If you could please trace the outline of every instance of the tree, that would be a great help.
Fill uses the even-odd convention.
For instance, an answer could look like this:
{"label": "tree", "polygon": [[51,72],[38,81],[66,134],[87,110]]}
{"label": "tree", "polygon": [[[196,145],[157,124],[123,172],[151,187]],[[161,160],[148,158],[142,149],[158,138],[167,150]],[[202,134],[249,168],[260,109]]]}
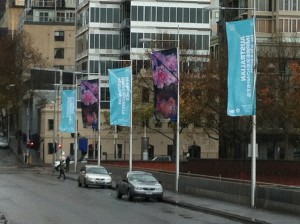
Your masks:
{"label": "tree", "polygon": [[19,110],[21,103],[22,98],[30,88],[29,81],[28,83],[29,76],[26,77],[26,73],[28,74],[31,68],[35,66],[42,67],[45,63],[41,55],[33,46],[30,36],[24,32],[22,32],[15,35],[13,39],[9,36],[2,36],[0,40],[0,73],[1,77],[0,90],[0,107],[5,109],[10,108],[10,114],[14,115],[15,120],[16,130],[19,130],[18,115]]}
{"label": "tree", "polygon": [[[283,37],[278,36],[275,43],[271,46],[261,47],[259,52],[258,83],[257,87],[258,103],[258,123],[261,130],[269,130],[267,135],[272,136],[271,140],[273,143],[273,151],[269,153],[269,158],[274,158],[275,144],[280,141],[285,141],[285,150],[288,150],[290,142],[295,138],[297,138],[297,134],[294,133],[295,124],[299,123],[299,86],[299,73],[297,73],[297,64],[294,63],[289,66],[291,62],[295,60],[297,55],[297,47],[296,43],[290,42],[285,42]],[[280,156],[282,160],[284,157],[284,152]]]}

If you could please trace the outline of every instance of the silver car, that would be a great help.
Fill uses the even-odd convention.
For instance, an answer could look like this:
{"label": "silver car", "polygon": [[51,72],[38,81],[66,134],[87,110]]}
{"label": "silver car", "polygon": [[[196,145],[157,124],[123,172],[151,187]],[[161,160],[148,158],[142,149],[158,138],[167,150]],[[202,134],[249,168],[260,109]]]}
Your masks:
{"label": "silver car", "polygon": [[87,187],[92,185],[95,186],[99,186],[111,188],[112,184],[112,180],[111,173],[108,172],[103,166],[91,165],[84,165],[80,170],[80,172],[78,178],[78,185],[79,187],[83,186]]}
{"label": "silver car", "polygon": [[148,200],[151,198],[157,199],[158,201],[162,201],[163,197],[163,188],[159,181],[150,173],[141,171],[133,171],[129,172],[126,172],[122,177],[122,178],[116,185],[117,198],[121,199],[123,195],[127,195],[129,201],[130,199],[130,201],[135,197],[142,197]]}

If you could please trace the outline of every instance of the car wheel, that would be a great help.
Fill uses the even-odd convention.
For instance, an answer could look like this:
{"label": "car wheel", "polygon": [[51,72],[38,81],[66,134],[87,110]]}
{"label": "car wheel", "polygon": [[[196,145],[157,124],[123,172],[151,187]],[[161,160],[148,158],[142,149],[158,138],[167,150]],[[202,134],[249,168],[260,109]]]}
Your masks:
{"label": "car wheel", "polygon": [[84,180],[84,187],[88,188],[88,183],[87,185],[86,180]]}
{"label": "car wheel", "polygon": [[117,198],[120,199],[122,198],[122,195],[118,187],[117,187],[116,191],[117,195]]}
{"label": "car wheel", "polygon": [[133,197],[131,192],[130,189],[128,189],[127,194],[128,200],[131,201],[133,200]]}
{"label": "car wheel", "polygon": [[158,202],[162,202],[163,198],[164,197],[161,197],[157,198],[157,200]]}

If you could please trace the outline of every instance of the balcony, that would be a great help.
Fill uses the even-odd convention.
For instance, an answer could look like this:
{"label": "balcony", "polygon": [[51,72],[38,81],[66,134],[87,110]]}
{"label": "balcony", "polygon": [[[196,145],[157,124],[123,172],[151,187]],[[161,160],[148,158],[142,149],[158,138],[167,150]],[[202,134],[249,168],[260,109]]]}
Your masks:
{"label": "balcony", "polygon": [[22,14],[20,17],[20,23],[18,23],[22,26],[24,24],[28,23],[33,24],[31,23],[46,24],[66,24],[70,25],[71,24],[75,25],[75,13],[72,11],[57,11],[51,10],[47,12],[44,11],[40,13],[39,14],[39,15],[26,14]]}

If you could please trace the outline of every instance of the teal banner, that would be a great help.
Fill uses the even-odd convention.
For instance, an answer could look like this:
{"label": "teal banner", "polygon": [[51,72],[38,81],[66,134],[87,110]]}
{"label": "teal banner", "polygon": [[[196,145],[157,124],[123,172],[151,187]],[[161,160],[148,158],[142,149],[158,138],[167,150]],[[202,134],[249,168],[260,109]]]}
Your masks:
{"label": "teal banner", "polygon": [[75,123],[77,119],[76,114],[77,107],[76,102],[77,104],[76,94],[76,90],[63,90],[62,95],[62,116],[60,126],[60,131],[64,132],[75,133],[76,131]]}
{"label": "teal banner", "polygon": [[132,72],[131,70],[131,66],[122,68],[114,69],[108,69],[109,77],[110,102],[110,124],[113,125],[125,126],[130,127],[131,123],[131,97],[132,91],[131,76]]}
{"label": "teal banner", "polygon": [[255,32],[255,21],[252,17],[252,19],[230,22],[226,22],[226,29],[228,45],[228,97],[227,114],[230,116],[250,116],[256,114],[256,96],[255,85],[256,79],[255,68],[256,60]]}

